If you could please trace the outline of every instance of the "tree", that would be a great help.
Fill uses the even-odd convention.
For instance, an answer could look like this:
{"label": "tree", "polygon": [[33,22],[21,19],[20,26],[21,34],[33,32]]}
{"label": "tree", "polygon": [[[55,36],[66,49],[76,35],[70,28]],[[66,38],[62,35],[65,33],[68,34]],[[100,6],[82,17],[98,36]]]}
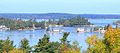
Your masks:
{"label": "tree", "polygon": [[[89,47],[88,47],[88,51],[89,53],[99,53],[100,51],[101,53],[105,53],[105,46],[102,40],[97,37],[96,35],[93,35],[93,36],[87,38],[86,42],[88,43]],[[102,51],[102,52],[101,51]]]}
{"label": "tree", "polygon": [[49,37],[45,34],[43,38],[38,40],[40,41],[38,43],[35,47],[35,52],[46,52],[46,48],[48,43],[49,43]]}
{"label": "tree", "polygon": [[80,48],[78,46],[78,42],[73,42],[73,44],[72,45],[67,42],[67,38],[69,35],[68,31],[67,33],[66,31],[63,36],[60,40],[61,40],[61,43],[58,49],[59,51],[59,53],[80,53]]}
{"label": "tree", "polygon": [[88,21],[89,20],[79,16],[76,16],[76,17],[68,19],[60,19],[58,22],[58,24],[61,24],[65,26],[69,26],[80,25],[88,25],[92,24]]}
{"label": "tree", "polygon": [[107,49],[105,49],[109,52],[115,51],[118,52],[115,50],[118,50],[119,53],[120,51],[118,49],[120,49],[120,29],[118,28],[112,29],[114,28],[109,27],[109,29],[107,29],[106,33],[105,31],[104,40],[104,44],[105,44]]}
{"label": "tree", "polygon": [[104,38],[100,38],[95,35],[92,36],[88,38],[86,42],[90,45],[89,46],[88,51],[92,53],[101,53],[102,50],[102,53],[120,53],[120,49],[119,51],[120,47],[120,29],[119,28],[115,28],[115,29],[109,26],[108,26],[106,31],[103,37]]}
{"label": "tree", "polygon": [[0,53],[4,52],[3,51],[3,40],[0,40]]}
{"label": "tree", "polygon": [[9,53],[27,53],[25,52],[21,49],[15,48],[11,50],[10,49]]}
{"label": "tree", "polygon": [[28,52],[26,51],[30,50],[29,41],[25,38],[21,40],[20,45],[20,47],[24,52]]}
{"label": "tree", "polygon": [[8,37],[6,40],[0,40],[0,52],[7,52],[7,53],[15,47],[14,45],[13,47],[13,41],[10,41]]}
{"label": "tree", "polygon": [[45,34],[43,38],[41,39],[39,39],[39,41],[37,45],[35,47],[35,51],[34,52],[47,53],[55,53],[59,51],[57,50],[60,44],[61,43],[55,42],[50,42],[49,40],[49,36]]}
{"label": "tree", "polygon": [[70,33],[65,32],[63,36],[64,37],[60,39],[61,41],[61,43],[65,44],[66,40],[67,42],[67,38],[69,34]]}
{"label": "tree", "polygon": [[35,47],[35,51],[33,52],[46,53],[80,53],[80,49],[78,47],[76,43],[75,43],[72,45],[71,46],[68,42],[67,44],[67,38],[69,34],[70,33],[65,32],[62,38],[61,39],[61,43],[57,42],[50,42],[49,40],[49,36],[45,34],[43,38],[41,39],[39,39],[39,41],[37,45]]}
{"label": "tree", "polygon": [[73,44],[67,44],[69,43],[63,44],[62,43],[59,47],[59,53],[80,53],[80,48],[78,47],[78,43],[77,42],[73,42]]}

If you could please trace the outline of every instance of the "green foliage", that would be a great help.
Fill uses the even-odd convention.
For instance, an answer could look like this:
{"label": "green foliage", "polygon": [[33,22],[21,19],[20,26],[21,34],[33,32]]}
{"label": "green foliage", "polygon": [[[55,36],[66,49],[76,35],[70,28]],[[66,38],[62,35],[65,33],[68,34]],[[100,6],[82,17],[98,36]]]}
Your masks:
{"label": "green foliage", "polygon": [[60,19],[58,23],[64,25],[64,26],[68,26],[81,25],[90,25],[92,23],[88,22],[88,19],[83,18],[79,16],[69,19]]}
{"label": "green foliage", "polygon": [[6,40],[0,40],[0,53],[4,52],[8,52],[14,48],[13,43],[13,41],[10,41],[8,37]]}
{"label": "green foliage", "polygon": [[69,42],[67,42],[67,37],[68,37],[70,33],[66,32],[65,32],[63,36],[60,40],[61,40],[61,43],[58,49],[59,52],[57,53],[80,53],[79,43],[76,41],[72,43],[74,44],[69,44]]}
{"label": "green foliage", "polygon": [[65,43],[67,40],[67,36],[68,38],[69,33],[65,32],[62,39],[60,39],[61,41],[61,43]]}
{"label": "green foliage", "polygon": [[9,38],[5,39],[7,40],[0,40],[0,53],[18,53],[16,52],[20,53],[18,52],[22,53],[26,53],[27,51],[28,48],[29,50],[29,44],[27,39],[25,39],[21,40],[21,49],[17,48],[15,48],[14,44],[13,46],[13,41],[9,40]]}
{"label": "green foliage", "polygon": [[48,22],[48,24],[56,25],[55,24],[61,25],[68,26],[81,25],[90,25],[92,23],[88,22],[88,19],[83,18],[79,16],[76,16],[76,17],[65,19],[60,19],[57,21],[56,22],[53,18],[51,21],[51,18]]}
{"label": "green foliage", "polygon": [[17,20],[10,19],[6,18],[0,18],[0,25],[4,25],[11,29],[21,29],[32,28],[34,23],[35,27],[38,27],[45,28],[45,22],[46,24],[47,26],[51,24],[54,25],[52,24],[56,25],[57,24],[67,26],[81,25],[88,25],[92,23],[88,22],[88,20],[84,18],[82,18],[78,16],[76,17],[69,19],[60,19],[59,21],[53,20],[55,19],[51,20],[44,22],[46,21],[38,22],[36,22],[36,20],[31,19],[27,21],[22,21],[21,19]]}
{"label": "green foliage", "polygon": [[41,39],[39,39],[39,41],[37,45],[35,47],[35,51],[34,52],[47,53],[55,53],[56,52],[59,45],[59,43],[57,42],[49,42],[49,36],[45,34],[43,38]]}
{"label": "green foliage", "polygon": [[30,50],[29,41],[28,40],[24,38],[24,39],[21,40],[20,45],[20,49],[25,50],[23,51],[27,51]]}
{"label": "green foliage", "polygon": [[11,29],[22,29],[29,28],[33,27],[33,23],[36,27],[43,27],[44,26],[43,22],[37,22],[30,19],[31,20],[26,21],[18,20],[14,20],[6,18],[0,18],[0,25],[4,25],[10,28]]}
{"label": "green foliage", "polygon": [[63,38],[61,38],[61,43],[57,42],[50,42],[49,40],[49,36],[47,35],[43,35],[45,36],[41,39],[39,39],[39,41],[37,45],[35,47],[35,51],[33,52],[44,53],[80,53],[80,48],[78,47],[78,43],[76,42],[72,43],[74,44],[72,45],[68,43],[67,42],[67,38],[69,34],[70,33],[65,32],[63,36]]}

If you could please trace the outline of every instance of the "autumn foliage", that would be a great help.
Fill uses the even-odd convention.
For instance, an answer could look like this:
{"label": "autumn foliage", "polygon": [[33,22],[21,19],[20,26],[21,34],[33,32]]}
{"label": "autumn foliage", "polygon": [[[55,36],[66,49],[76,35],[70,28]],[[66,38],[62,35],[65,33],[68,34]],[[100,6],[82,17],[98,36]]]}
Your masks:
{"label": "autumn foliage", "polygon": [[110,26],[109,26],[106,31],[104,35],[103,34],[103,38],[99,38],[98,36],[94,35],[90,37],[88,37],[88,39],[86,41],[89,45],[87,52],[92,53],[120,53],[120,29],[118,28],[113,28]]}

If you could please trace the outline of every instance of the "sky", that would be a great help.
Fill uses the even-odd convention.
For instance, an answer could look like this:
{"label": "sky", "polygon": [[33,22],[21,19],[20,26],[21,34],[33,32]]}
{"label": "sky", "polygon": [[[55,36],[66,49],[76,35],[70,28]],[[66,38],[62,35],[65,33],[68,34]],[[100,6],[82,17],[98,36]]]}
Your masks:
{"label": "sky", "polygon": [[0,13],[66,13],[81,14],[120,14],[120,0],[0,0]]}

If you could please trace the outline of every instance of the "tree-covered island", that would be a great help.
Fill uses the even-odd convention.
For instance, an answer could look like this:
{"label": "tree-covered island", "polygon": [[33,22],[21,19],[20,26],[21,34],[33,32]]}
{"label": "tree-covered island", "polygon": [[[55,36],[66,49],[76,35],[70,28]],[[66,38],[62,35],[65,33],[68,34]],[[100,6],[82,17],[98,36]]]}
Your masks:
{"label": "tree-covered island", "polygon": [[45,27],[49,27],[49,25],[57,25],[70,26],[74,26],[79,25],[79,26],[84,25],[88,25],[92,24],[88,21],[89,20],[85,18],[81,18],[80,16],[76,16],[78,17],[75,17],[67,19],[58,19],[57,21],[54,19],[50,19],[47,21],[43,21],[37,22],[36,19],[30,19],[26,21],[24,21],[20,19],[16,20],[14,19],[4,18],[0,18],[0,25],[3,26],[3,25],[11,29],[11,30],[20,29],[36,29],[34,28],[41,29],[39,28],[44,29]]}

